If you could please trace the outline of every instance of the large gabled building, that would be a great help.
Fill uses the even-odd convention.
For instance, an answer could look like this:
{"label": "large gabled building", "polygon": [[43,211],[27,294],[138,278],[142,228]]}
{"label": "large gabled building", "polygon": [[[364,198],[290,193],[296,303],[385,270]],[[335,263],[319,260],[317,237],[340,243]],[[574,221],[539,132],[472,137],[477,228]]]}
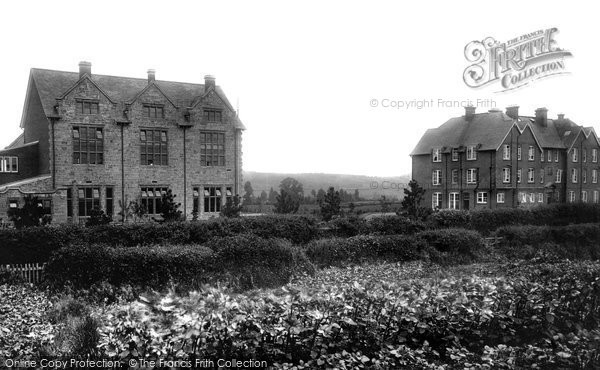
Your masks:
{"label": "large gabled building", "polygon": [[242,179],[241,134],[244,127],[235,110],[212,76],[205,76],[203,84],[186,83],[156,80],[155,70],[149,70],[144,79],[92,74],[91,63],[81,61],[78,73],[40,69],[31,69],[21,123],[23,133],[10,145],[0,152],[0,219],[5,222],[8,207],[21,207],[25,194],[36,194],[44,211],[52,215],[53,222],[82,222],[89,216],[92,209],[98,207],[118,220],[122,205],[135,200],[145,206],[149,215],[157,216],[161,209],[161,195],[170,188],[188,219],[197,213],[200,218],[218,214],[226,199],[240,192]]}
{"label": "large gabled building", "polygon": [[460,209],[529,206],[559,202],[599,202],[600,183],[598,183],[600,142],[593,128],[579,126],[560,113],[556,119],[548,119],[546,108],[538,108],[533,116],[520,116],[517,106],[507,108],[505,112],[496,109],[477,114],[474,107],[466,107],[464,116],[452,118],[438,128],[427,130],[412,152],[412,176],[426,191],[426,201],[432,208]]}

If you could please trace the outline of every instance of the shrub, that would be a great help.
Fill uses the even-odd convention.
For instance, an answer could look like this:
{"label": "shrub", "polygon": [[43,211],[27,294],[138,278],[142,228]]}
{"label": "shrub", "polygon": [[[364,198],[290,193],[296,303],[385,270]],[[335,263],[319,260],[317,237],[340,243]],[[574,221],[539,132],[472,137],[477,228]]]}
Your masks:
{"label": "shrub", "polygon": [[110,216],[105,214],[105,212],[98,207],[94,207],[91,211],[90,216],[86,221],[86,225],[87,227],[100,225],[108,224],[113,220]]}
{"label": "shrub", "polygon": [[327,225],[330,229],[329,233],[333,236],[342,237],[352,237],[364,232],[367,228],[367,222],[363,219],[355,216],[353,217],[347,217],[337,218],[332,220],[327,223]]}
{"label": "shrub", "polygon": [[469,227],[471,220],[471,214],[469,211],[461,210],[440,210],[440,211],[432,213],[429,218],[429,220],[433,227],[440,228],[453,228],[460,227],[464,228]]}
{"label": "shrub", "polygon": [[415,260],[421,258],[426,254],[427,246],[421,241],[409,236],[394,235],[392,236],[361,235],[345,239],[335,238],[323,239],[311,242],[306,248],[306,254],[311,261],[319,266],[337,266],[352,263],[361,263],[367,261],[387,261],[394,262]]}
{"label": "shrub", "polygon": [[384,216],[382,217],[375,217],[369,220],[366,227],[365,233],[370,233],[392,235],[413,234],[417,232],[425,230],[426,226],[423,222],[400,216]]}
{"label": "shrub", "polygon": [[478,232],[464,229],[440,229],[438,230],[428,230],[415,234],[416,237],[423,240],[431,247],[441,253],[433,255],[434,262],[444,264],[469,263],[477,259],[477,257],[486,246],[484,240]]}
{"label": "shrub", "polygon": [[61,226],[43,227],[35,227],[19,229],[6,229],[0,230],[0,264],[31,263],[48,261],[51,253],[59,248],[83,237],[83,228],[71,225],[59,225]]}
{"label": "shrub", "polygon": [[265,239],[252,235],[237,235],[232,237],[216,238],[205,245],[216,253],[216,261],[213,267],[213,271],[226,277],[231,286],[237,289],[249,289],[261,287],[276,287],[288,283],[293,275],[314,272],[314,268],[300,249],[292,247],[289,241],[278,239]]}
{"label": "shrub", "polygon": [[512,258],[522,258],[526,259],[533,258],[536,254],[538,250],[545,248],[552,244],[560,246],[560,248],[552,248],[553,253],[562,258],[577,259],[593,259],[595,260],[600,258],[600,246],[598,242],[600,239],[600,224],[575,224],[563,226],[512,226],[501,228],[496,231],[495,235],[504,239],[498,249],[502,253]]}
{"label": "shrub", "polygon": [[85,289],[105,281],[110,284],[117,287],[129,284],[138,287],[148,287],[156,289],[162,289],[174,282],[186,287],[192,287],[205,280],[214,262],[214,252],[208,248],[194,245],[183,246],[175,245],[171,246],[115,247],[103,244],[91,244],[81,243],[67,246],[55,252],[46,266],[46,280],[51,287],[62,289],[65,285],[77,289]]}

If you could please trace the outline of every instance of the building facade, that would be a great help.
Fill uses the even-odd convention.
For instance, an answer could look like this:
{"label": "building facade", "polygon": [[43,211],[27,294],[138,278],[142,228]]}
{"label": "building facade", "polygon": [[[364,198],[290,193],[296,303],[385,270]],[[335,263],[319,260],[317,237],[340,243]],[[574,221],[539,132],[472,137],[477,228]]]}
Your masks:
{"label": "building facade", "polygon": [[451,119],[438,128],[427,130],[411,154],[412,160],[412,176],[426,191],[425,202],[434,209],[455,209],[523,207],[560,202],[579,202],[598,203],[600,190],[598,179],[600,168],[600,142],[593,128],[580,126],[560,114],[556,119],[548,119],[546,107],[537,109],[534,116],[519,116],[519,106],[507,107],[506,112],[495,110],[477,114],[474,107],[466,107],[464,116]]}
{"label": "building facade", "polygon": [[81,61],[78,73],[37,69],[31,69],[21,124],[23,134],[5,149],[0,151],[0,217],[6,220],[7,208],[20,207],[26,194],[34,194],[46,213],[51,214],[53,222],[84,222],[94,207],[99,207],[116,220],[123,219],[119,214],[123,206],[135,202],[144,206],[149,216],[160,215],[162,194],[171,189],[186,218],[217,216],[228,198],[240,192],[242,177],[242,160],[241,139],[244,126],[213,76],[205,76],[204,85],[156,80],[156,72],[149,69],[147,79],[129,78],[92,74],[91,63]]}

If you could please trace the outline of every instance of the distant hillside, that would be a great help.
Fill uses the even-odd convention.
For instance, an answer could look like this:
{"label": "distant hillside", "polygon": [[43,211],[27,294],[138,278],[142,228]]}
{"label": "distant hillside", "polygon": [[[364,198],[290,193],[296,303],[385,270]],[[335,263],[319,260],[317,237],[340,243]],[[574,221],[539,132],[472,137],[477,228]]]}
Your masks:
{"label": "distant hillside", "polygon": [[357,188],[361,197],[367,199],[378,199],[383,195],[391,199],[395,197],[401,199],[403,195],[403,188],[407,186],[409,179],[409,175],[386,177],[375,177],[359,175],[349,175],[314,173],[286,174],[245,171],[243,180],[251,182],[256,197],[264,190],[268,193],[271,187],[278,192],[280,183],[285,177],[290,177],[294,178],[303,184],[305,194],[310,194],[311,190],[317,191],[322,188],[326,190],[332,185],[336,190],[343,189],[351,193]]}

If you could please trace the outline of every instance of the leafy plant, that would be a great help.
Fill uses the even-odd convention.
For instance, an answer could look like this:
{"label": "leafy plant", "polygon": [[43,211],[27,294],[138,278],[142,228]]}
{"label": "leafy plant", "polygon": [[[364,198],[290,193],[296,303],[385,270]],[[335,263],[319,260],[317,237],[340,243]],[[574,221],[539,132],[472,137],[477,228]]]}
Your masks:
{"label": "leafy plant", "polygon": [[327,192],[322,199],[319,199],[319,204],[321,212],[321,215],[324,221],[330,221],[334,216],[338,216],[340,213],[340,204],[341,200],[339,191],[335,191],[334,187],[330,187]]}
{"label": "leafy plant", "polygon": [[27,194],[23,199],[25,204],[20,208],[9,208],[7,212],[10,221],[13,222],[15,227],[19,229],[26,227],[31,227],[40,226],[43,215],[41,206],[37,196]]}
{"label": "leafy plant", "polygon": [[232,218],[239,217],[242,210],[243,206],[240,201],[240,196],[236,195],[232,197],[227,197],[225,205],[222,209],[220,214],[224,217]]}
{"label": "leafy plant", "polygon": [[167,222],[179,221],[183,220],[182,211],[178,209],[180,208],[181,204],[174,201],[176,195],[173,194],[171,189],[167,189],[167,191],[162,194],[161,203],[161,213],[162,221]]}
{"label": "leafy plant", "polygon": [[90,215],[90,216],[86,221],[86,226],[88,227],[108,224],[112,221],[112,217],[109,216],[105,214],[103,210],[102,211],[99,207],[95,207],[91,210]]}

